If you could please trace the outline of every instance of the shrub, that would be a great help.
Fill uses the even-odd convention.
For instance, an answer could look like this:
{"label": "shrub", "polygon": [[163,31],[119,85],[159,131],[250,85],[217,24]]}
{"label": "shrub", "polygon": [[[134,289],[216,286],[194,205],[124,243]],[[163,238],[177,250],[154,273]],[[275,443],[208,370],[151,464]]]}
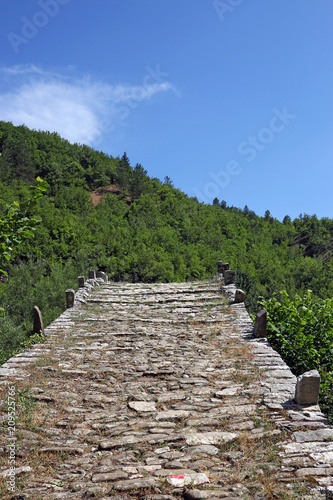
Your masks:
{"label": "shrub", "polygon": [[309,289],[303,297],[298,296],[292,301],[286,291],[280,292],[280,299],[272,298],[268,300],[264,300],[260,303],[267,311],[267,336],[271,344],[281,355],[296,375],[300,375],[306,371],[314,369],[318,370],[322,378],[320,399],[321,409],[327,413],[333,422],[333,398],[332,391],[333,373],[332,369],[333,363],[333,299],[322,299],[314,297]]}

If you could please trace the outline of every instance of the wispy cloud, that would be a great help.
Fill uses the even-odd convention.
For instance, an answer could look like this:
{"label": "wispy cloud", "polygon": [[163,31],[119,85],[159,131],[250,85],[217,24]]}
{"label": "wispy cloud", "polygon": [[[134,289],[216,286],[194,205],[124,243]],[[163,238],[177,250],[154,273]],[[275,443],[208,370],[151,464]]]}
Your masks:
{"label": "wispy cloud", "polygon": [[119,124],[122,119],[129,115],[123,111],[133,109],[140,103],[150,99],[157,94],[173,91],[178,95],[177,91],[169,81],[154,81],[151,76],[144,78],[142,85],[123,84],[119,83],[113,84],[101,81],[97,81],[88,76],[84,77],[73,76],[73,70],[53,72],[46,71],[33,65],[16,66],[0,68],[0,120],[9,121],[16,125],[24,124],[30,128],[51,131],[55,131],[72,142],[94,144],[105,132],[102,124],[109,123],[109,131]]}

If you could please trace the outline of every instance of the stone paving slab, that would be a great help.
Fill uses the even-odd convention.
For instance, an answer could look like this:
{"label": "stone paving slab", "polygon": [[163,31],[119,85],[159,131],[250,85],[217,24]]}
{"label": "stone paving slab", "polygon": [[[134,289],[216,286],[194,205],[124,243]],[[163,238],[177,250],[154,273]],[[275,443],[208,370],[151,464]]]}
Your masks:
{"label": "stone paving slab", "polygon": [[333,490],[333,434],[318,406],[298,407],[294,401],[296,378],[265,339],[251,339],[253,324],[243,304],[232,304],[236,288],[231,284],[221,290],[221,282],[170,284],[104,284],[90,281],[80,293],[75,307],[66,311],[45,330],[49,340],[9,360],[0,369],[0,387],[5,395],[9,384],[28,396],[33,409],[24,413],[17,407],[16,494],[6,491],[3,483],[8,471],[7,415],[2,405],[0,448],[0,487],[4,499],[77,499],[86,498],[159,500],[182,499],[311,499],[328,498]]}

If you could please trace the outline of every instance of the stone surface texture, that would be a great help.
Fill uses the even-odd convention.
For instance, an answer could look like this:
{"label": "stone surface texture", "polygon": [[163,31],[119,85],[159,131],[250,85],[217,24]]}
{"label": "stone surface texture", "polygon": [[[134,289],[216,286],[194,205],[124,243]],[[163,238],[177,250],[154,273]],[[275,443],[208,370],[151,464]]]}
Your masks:
{"label": "stone surface texture", "polygon": [[312,370],[307,372],[306,372],[297,378],[297,382],[296,386],[295,397],[297,404],[302,405],[314,405],[318,403],[320,387],[320,376],[318,370]]}
{"label": "stone surface texture", "polygon": [[[36,407],[27,419],[24,413],[17,413],[17,491],[2,493],[3,499],[82,499],[86,498],[163,500],[182,499],[265,499],[282,498],[325,499],[333,489],[333,433],[317,405],[300,406],[294,402],[296,378],[266,340],[252,338],[253,324],[243,303],[230,303],[229,296],[235,296],[235,286],[214,280],[179,284],[133,284],[107,283],[99,277],[85,282],[78,292],[74,307],[68,309],[44,330],[48,340],[8,360],[0,369],[0,388],[6,393],[8,384],[20,391],[27,387]],[[8,442],[3,431],[0,437],[0,489],[8,469]],[[6,430],[6,413],[2,405],[1,429]]]}
{"label": "stone surface texture", "polygon": [[75,290],[73,289],[67,289],[66,292],[66,306],[67,308],[71,308],[74,307],[75,301]]}
{"label": "stone surface texture", "polygon": [[265,338],[267,334],[267,312],[264,308],[263,310],[259,312],[256,316],[254,327],[253,336],[256,338]]}
{"label": "stone surface texture", "polygon": [[217,273],[220,274],[218,275],[223,274],[223,261],[218,261],[217,266]]}
{"label": "stone surface texture", "polygon": [[232,284],[235,282],[236,272],[233,270],[225,270],[224,275],[224,280],[226,285]]}
{"label": "stone surface texture", "polygon": [[241,303],[245,301],[246,295],[244,291],[240,289],[236,289],[235,293],[235,297],[234,302],[237,303]]}

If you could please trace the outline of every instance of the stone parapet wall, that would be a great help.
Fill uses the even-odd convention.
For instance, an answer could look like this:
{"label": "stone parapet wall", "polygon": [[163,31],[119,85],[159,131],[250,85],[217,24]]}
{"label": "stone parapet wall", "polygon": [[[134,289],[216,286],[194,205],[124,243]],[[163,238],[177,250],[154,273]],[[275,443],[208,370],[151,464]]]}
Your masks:
{"label": "stone parapet wall", "polygon": [[[36,362],[41,357],[48,353],[49,351],[44,344],[34,344],[29,350],[18,354],[8,359],[4,364],[0,366],[0,385],[4,383],[3,377],[15,377],[16,380],[22,380],[30,375],[23,369],[32,363]],[[107,278],[106,274],[104,279],[98,278],[85,280],[83,276],[83,287],[79,288],[77,292],[72,290],[73,296],[73,308],[77,309],[86,303],[86,299],[89,298],[93,290],[97,287],[99,287],[107,282]],[[46,328],[43,329],[46,336],[49,337],[63,333],[68,332],[74,323],[71,321],[71,317],[75,312],[68,308]]]}

